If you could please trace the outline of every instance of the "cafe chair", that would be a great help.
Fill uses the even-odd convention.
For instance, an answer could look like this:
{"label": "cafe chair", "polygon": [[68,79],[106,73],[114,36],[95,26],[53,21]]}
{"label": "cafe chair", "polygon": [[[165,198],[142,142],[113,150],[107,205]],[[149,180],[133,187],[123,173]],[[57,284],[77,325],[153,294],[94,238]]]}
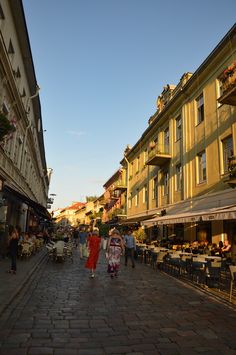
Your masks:
{"label": "cafe chair", "polygon": [[206,285],[209,287],[219,287],[220,283],[221,271],[221,265],[222,265],[221,261],[211,261],[207,262],[205,275],[206,277]]}
{"label": "cafe chair", "polygon": [[165,255],[166,257],[167,252],[163,251],[161,251],[157,254],[156,267],[157,268],[161,269],[162,265],[163,266]]}
{"label": "cafe chair", "polygon": [[21,255],[20,255],[22,258],[25,257],[27,258],[31,256],[31,249],[29,244],[27,243],[23,243],[21,246],[22,250],[21,248]]}
{"label": "cafe chair", "polygon": [[234,265],[230,265],[229,267],[231,279],[230,282],[230,295],[229,299],[231,303],[232,300],[233,287],[236,287],[236,266]]}

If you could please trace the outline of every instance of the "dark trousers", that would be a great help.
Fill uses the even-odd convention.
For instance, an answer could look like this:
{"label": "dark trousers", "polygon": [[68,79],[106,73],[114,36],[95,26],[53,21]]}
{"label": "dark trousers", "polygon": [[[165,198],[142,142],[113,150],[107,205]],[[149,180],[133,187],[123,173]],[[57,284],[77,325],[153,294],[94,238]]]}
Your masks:
{"label": "dark trousers", "polygon": [[126,246],[125,251],[125,264],[126,266],[128,262],[128,258],[131,258],[132,266],[134,267],[135,264],[134,259],[134,248],[127,248]]}
{"label": "dark trousers", "polygon": [[16,271],[16,263],[17,255],[17,251],[12,251],[10,252],[11,260],[11,270]]}

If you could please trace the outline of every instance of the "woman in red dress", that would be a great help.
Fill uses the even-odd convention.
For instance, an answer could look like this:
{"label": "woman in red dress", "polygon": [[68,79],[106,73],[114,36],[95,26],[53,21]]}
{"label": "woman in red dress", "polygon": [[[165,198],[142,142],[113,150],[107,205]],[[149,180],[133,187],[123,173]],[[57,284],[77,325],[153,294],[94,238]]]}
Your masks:
{"label": "woman in red dress", "polygon": [[91,274],[90,277],[93,278],[94,278],[95,274],[94,273],[96,269],[97,261],[98,261],[101,244],[101,238],[99,235],[99,231],[96,229],[94,229],[89,235],[88,239],[87,240],[87,247],[89,251],[89,255],[86,262],[85,267],[91,270]]}

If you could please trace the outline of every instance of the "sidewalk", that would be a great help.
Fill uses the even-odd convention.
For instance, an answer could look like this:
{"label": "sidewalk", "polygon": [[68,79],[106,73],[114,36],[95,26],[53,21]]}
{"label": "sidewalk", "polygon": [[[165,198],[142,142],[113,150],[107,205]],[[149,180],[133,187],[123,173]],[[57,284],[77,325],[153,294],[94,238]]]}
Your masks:
{"label": "sidewalk", "polygon": [[27,259],[17,259],[17,271],[16,275],[12,274],[9,274],[5,271],[9,270],[11,261],[7,258],[8,259],[1,259],[0,262],[0,316],[25,285],[33,273],[40,265],[43,261],[47,254],[45,248],[44,248],[36,254]]}

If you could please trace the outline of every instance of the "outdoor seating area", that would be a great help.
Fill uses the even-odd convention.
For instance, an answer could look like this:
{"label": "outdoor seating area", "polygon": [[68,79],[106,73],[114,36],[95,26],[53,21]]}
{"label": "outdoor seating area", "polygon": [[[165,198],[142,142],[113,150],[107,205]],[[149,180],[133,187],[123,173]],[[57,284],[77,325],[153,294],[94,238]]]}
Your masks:
{"label": "outdoor seating area", "polygon": [[236,267],[230,257],[215,255],[210,255],[206,253],[197,253],[188,247],[177,250],[179,248],[168,248],[159,246],[142,244],[137,244],[137,258],[138,262],[148,265],[155,270],[158,269],[172,276],[177,277],[184,281],[189,282],[199,287],[212,291],[216,291],[221,296],[232,303],[236,303]]}
{"label": "outdoor seating area", "polygon": [[73,246],[72,242],[65,242],[61,240],[57,240],[59,241],[50,241],[50,242],[46,244],[47,253],[48,255],[48,259],[55,262],[63,262],[69,259],[72,263],[73,261]]}
{"label": "outdoor seating area", "polygon": [[26,259],[30,257],[36,253],[40,250],[41,250],[44,244],[44,240],[41,238],[34,238],[32,239],[24,240],[18,243],[18,256],[23,259],[25,258]]}

